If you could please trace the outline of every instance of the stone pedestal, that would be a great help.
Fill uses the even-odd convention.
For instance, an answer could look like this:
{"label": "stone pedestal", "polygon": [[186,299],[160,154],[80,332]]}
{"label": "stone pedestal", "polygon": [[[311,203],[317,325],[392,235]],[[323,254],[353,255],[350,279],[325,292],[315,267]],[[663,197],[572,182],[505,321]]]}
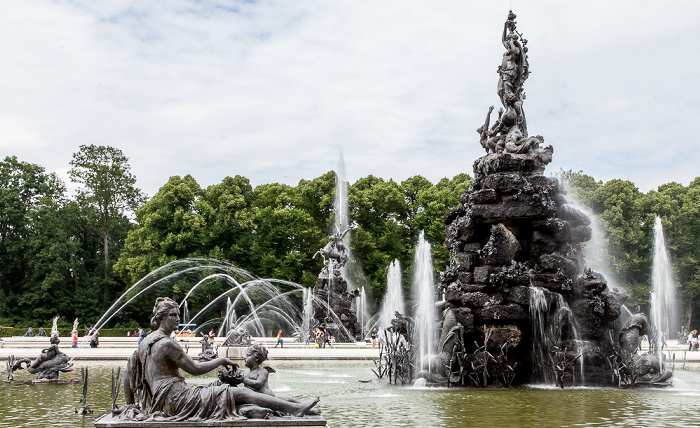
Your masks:
{"label": "stone pedestal", "polygon": [[284,417],[273,417],[269,419],[240,419],[218,420],[209,420],[197,422],[185,421],[125,421],[113,418],[111,414],[107,414],[98,418],[95,422],[95,428],[145,428],[156,427],[160,428],[175,427],[181,428],[188,427],[250,427],[265,428],[288,427],[327,427],[327,420],[321,416],[306,416],[302,418]]}

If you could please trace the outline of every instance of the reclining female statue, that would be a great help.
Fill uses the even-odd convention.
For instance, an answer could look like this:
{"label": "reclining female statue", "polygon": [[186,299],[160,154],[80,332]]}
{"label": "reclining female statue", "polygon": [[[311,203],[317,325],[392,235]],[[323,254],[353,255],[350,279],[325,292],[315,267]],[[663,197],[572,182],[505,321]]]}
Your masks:
{"label": "reclining female statue", "polygon": [[[260,410],[270,410],[289,413],[299,417],[307,414],[318,403],[318,399],[302,403],[290,402],[243,387],[232,387],[218,381],[204,386],[189,387],[179,371],[181,369],[192,375],[201,375],[207,373],[220,366],[237,366],[228,358],[218,358],[205,362],[195,362],[169,334],[179,326],[179,312],[177,303],[169,298],[158,298],[155,304],[151,321],[154,332],[145,338],[128,362],[124,388],[127,406],[113,412],[123,419],[147,420],[196,421],[211,419],[223,419],[236,416],[236,406],[241,404],[254,405]],[[140,409],[135,405],[135,391],[142,391]],[[263,411],[251,414],[266,414]]]}

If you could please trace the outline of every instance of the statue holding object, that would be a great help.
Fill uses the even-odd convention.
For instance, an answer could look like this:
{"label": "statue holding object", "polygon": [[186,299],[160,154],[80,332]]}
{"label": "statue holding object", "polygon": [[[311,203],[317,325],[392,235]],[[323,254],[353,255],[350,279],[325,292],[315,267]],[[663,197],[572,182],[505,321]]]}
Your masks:
{"label": "statue holding object", "polygon": [[[168,298],[158,298],[155,304],[151,321],[154,332],[147,336],[129,360],[124,385],[126,405],[113,411],[111,418],[140,421],[177,421],[200,422],[210,420],[228,419],[239,415],[253,417],[268,414],[267,410],[283,412],[299,417],[309,414],[319,400],[313,400],[302,403],[295,403],[245,388],[233,387],[218,381],[202,386],[190,387],[180,373],[180,368],[193,376],[205,374],[220,366],[236,368],[236,364],[228,358],[218,358],[204,362],[195,362],[170,335],[178,326],[180,320],[178,306],[176,302]],[[141,397],[140,403],[136,405],[136,396]]]}

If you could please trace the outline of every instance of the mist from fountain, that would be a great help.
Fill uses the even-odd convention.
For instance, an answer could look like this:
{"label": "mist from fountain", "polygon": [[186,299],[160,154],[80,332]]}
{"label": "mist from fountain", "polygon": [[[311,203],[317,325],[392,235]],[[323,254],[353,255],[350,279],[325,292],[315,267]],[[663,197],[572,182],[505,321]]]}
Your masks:
{"label": "mist from fountain", "polygon": [[182,311],[182,322],[185,324],[189,324],[190,317],[188,304],[186,300],[184,302],[183,300]]}
{"label": "mist from fountain", "polygon": [[[237,317],[235,307],[231,301],[230,297],[227,297],[226,306],[226,310],[223,319],[223,321],[220,326],[217,336],[225,336],[232,328],[236,327],[237,321]],[[187,302],[185,302],[185,309],[187,306]]]}
{"label": "mist from fountain", "polygon": [[304,333],[311,328],[313,317],[313,289],[309,288],[303,288],[303,303],[304,305],[303,310],[302,333]]}
{"label": "mist from fountain", "polygon": [[418,371],[423,370],[430,370],[431,365],[428,357],[432,358],[435,353],[436,329],[435,284],[430,244],[424,239],[424,230],[419,233],[419,240],[415,250],[413,286],[415,300],[416,304],[414,341],[417,345],[418,353],[417,352],[418,361],[421,366]]}
{"label": "mist from fountain", "polygon": [[[336,173],[335,188],[335,193],[333,209],[335,214],[334,219],[334,226],[335,230],[342,232],[350,227],[349,216],[348,191],[348,184],[346,177],[345,166],[343,153],[341,150],[339,153],[338,165]],[[347,283],[347,292],[353,289],[352,279],[348,274],[346,266],[341,266],[341,274]],[[343,243],[347,249],[348,253],[348,260],[354,260],[350,247],[350,240],[351,230],[343,237]]]}
{"label": "mist from fountain", "polygon": [[367,298],[364,285],[359,290],[359,296],[353,300],[352,309],[355,310],[358,322],[364,329],[366,325],[370,318],[368,305]]}
{"label": "mist from fountain", "polygon": [[[651,309],[651,323],[656,335],[657,341],[660,340],[662,332],[666,332],[667,338],[678,326],[675,292],[675,286],[671,269],[671,265],[666,247],[662,223],[660,217],[656,215],[654,227],[654,238],[652,280]],[[657,346],[657,350],[661,361],[661,346]]]}
{"label": "mist from fountain", "polygon": [[394,317],[395,311],[405,315],[405,304],[402,287],[402,276],[401,267],[399,262],[396,258],[389,266],[387,274],[387,290],[382,302],[378,321],[379,327],[384,328],[391,326],[391,321]]}
{"label": "mist from fountain", "polygon": [[[568,202],[586,214],[591,221],[590,225],[591,231],[591,239],[582,245],[582,251],[586,267],[604,276],[609,290],[619,289],[624,290],[616,274],[612,271],[612,267],[609,261],[613,259],[605,239],[603,229],[597,216],[588,208],[580,203],[578,199],[572,195],[571,189],[567,189],[568,193],[566,198]],[[622,305],[622,315],[615,322],[616,330],[622,327],[633,313],[624,305]]]}

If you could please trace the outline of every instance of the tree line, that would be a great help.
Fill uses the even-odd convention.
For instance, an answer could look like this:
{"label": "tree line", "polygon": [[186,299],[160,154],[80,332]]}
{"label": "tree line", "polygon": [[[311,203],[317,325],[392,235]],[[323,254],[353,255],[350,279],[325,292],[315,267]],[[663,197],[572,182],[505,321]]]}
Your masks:
{"label": "tree line", "polygon": [[[126,157],[118,148],[83,145],[73,156],[69,177],[82,186],[74,196],[68,196],[65,184],[42,167],[7,156],[0,164],[0,325],[43,325],[57,314],[67,323],[76,316],[85,322],[94,322],[121,293],[147,273],[174,260],[190,257],[221,258],[260,277],[286,280],[313,287],[323,262],[312,254],[326,244],[334,219],[335,172],[331,171],[312,180],[302,180],[295,186],[276,183],[253,186],[245,176],[225,177],[220,183],[203,188],[191,175],[173,176],[149,199],[137,187]],[[700,230],[700,177],[687,186],[671,182],[643,195],[630,181],[612,180],[604,183],[580,172],[567,171],[560,174],[574,196],[597,216],[608,251],[600,257],[630,295],[632,304],[648,305],[649,297],[654,216],[662,217],[687,323],[700,296],[699,254],[695,244]],[[356,286],[364,286],[370,300],[379,301],[385,292],[387,266],[397,258],[404,269],[404,289],[409,296],[414,252],[421,229],[431,244],[436,274],[449,264],[449,254],[444,247],[444,213],[458,204],[472,179],[465,173],[433,183],[418,175],[401,182],[368,176],[348,185],[350,218],[354,228],[351,234],[351,279]],[[116,326],[130,327],[148,322],[148,303],[139,311],[129,311],[114,320]]]}
{"label": "tree line", "polygon": [[[122,292],[149,272],[174,260],[191,257],[224,259],[260,277],[287,280],[312,288],[322,268],[322,260],[312,255],[326,244],[334,221],[333,203],[336,177],[333,171],[311,180],[302,180],[295,186],[276,183],[254,186],[243,176],[226,177],[220,183],[204,188],[190,175],[172,177],[148,200],[135,185],[126,156],[119,150],[109,146],[81,146],[71,162],[70,179],[82,186],[75,196],[69,196],[63,182],[40,166],[9,157],[0,162],[0,325],[25,325],[45,323],[58,314],[65,323],[77,317],[86,322],[94,322]],[[399,183],[369,175],[348,186],[350,216],[352,223],[351,246],[354,256],[354,284],[364,287],[370,298],[380,299],[386,286],[386,271],[391,261],[398,258],[405,269],[405,285],[410,284],[413,254],[421,229],[432,246],[435,266],[446,266],[450,257],[444,246],[443,214],[457,203],[470,184],[470,175],[460,174],[450,179],[445,178],[434,184],[419,175]],[[129,311],[115,318],[115,325],[130,326],[137,322],[146,325],[149,315],[146,304],[142,315]]]}

